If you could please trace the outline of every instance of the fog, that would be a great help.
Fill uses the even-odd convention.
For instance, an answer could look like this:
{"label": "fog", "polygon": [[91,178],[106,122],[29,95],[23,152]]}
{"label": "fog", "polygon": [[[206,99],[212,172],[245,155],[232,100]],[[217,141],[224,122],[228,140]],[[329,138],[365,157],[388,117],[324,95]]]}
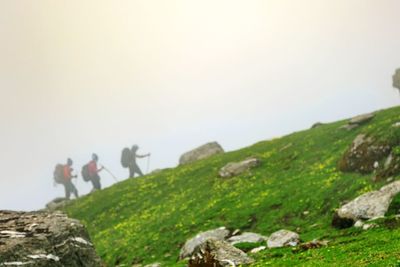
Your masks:
{"label": "fog", "polygon": [[[53,187],[52,174],[55,164],[65,162],[68,156],[74,160],[74,168],[80,172],[81,166],[89,161],[92,152],[97,152],[102,163],[122,180],[128,176],[128,171],[120,166],[120,154],[123,147],[139,144],[141,153],[151,152],[150,169],[176,166],[180,155],[190,149],[209,141],[218,141],[227,150],[234,150],[264,140],[307,128],[317,121],[329,122],[396,105],[400,98],[392,86],[391,76],[400,64],[400,15],[400,2],[396,0],[343,0],[331,1],[309,0],[294,1],[284,0],[210,0],[196,1],[188,0],[104,1],[0,0],[0,120],[1,124],[0,147],[0,209],[30,210],[43,208],[46,202],[64,194],[62,186]],[[82,195],[92,187],[79,178],[76,185]],[[115,181],[106,173],[101,173],[103,186],[109,186]],[[143,171],[147,169],[147,158],[138,161]]]}

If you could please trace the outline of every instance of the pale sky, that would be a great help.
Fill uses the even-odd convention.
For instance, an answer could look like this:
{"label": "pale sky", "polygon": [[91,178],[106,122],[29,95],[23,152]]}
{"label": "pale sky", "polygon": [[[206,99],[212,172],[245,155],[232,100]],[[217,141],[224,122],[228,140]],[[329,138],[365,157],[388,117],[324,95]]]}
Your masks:
{"label": "pale sky", "polygon": [[[89,161],[92,151],[100,155],[100,161],[122,179],[129,173],[119,165],[122,147],[139,144],[143,153],[152,152],[150,169],[176,166],[180,155],[190,149],[209,141],[218,141],[228,151],[248,146],[256,142],[307,128],[317,121],[329,122],[399,104],[400,96],[392,87],[391,76],[400,65],[400,0],[240,0],[133,0],[129,1],[39,0],[0,0],[0,120],[1,124],[0,147],[0,209],[28,210],[41,208],[53,198],[64,194],[62,186],[53,187],[52,173],[56,163],[64,163],[67,157],[74,159],[76,170]],[[77,185],[80,193],[87,193],[91,187],[80,178]],[[103,172],[102,182],[106,187],[113,183],[112,177]],[[141,168],[146,171],[147,160],[140,160]]]}

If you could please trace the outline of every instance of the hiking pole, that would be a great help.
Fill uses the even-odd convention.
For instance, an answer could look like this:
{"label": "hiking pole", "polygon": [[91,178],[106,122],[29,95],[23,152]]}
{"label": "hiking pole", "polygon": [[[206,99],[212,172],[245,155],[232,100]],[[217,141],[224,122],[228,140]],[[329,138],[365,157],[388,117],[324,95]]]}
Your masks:
{"label": "hiking pole", "polygon": [[147,166],[146,174],[149,174],[150,164],[150,156],[151,158],[150,154],[148,157]]}
{"label": "hiking pole", "polygon": [[119,182],[115,175],[110,171],[103,165],[104,166],[102,166],[105,171],[111,175],[116,182]]}

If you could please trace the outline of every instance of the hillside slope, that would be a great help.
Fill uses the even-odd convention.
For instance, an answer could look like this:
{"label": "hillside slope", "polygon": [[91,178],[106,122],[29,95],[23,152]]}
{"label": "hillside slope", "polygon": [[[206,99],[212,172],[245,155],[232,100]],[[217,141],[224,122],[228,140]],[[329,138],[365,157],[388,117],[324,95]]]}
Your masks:
{"label": "hillside slope", "polygon": [[[347,121],[336,122],[276,139],[258,143],[250,147],[220,155],[201,161],[137,179],[128,180],[74,202],[66,210],[69,215],[80,220],[86,225],[100,255],[109,265],[129,266],[133,263],[145,263],[160,262],[168,266],[185,266],[177,261],[180,248],[186,240],[199,232],[222,226],[260,233],[267,235],[283,228],[296,231],[301,235],[302,240],[327,239],[331,241],[329,247],[297,253],[291,249],[269,250],[257,256],[257,266],[274,265],[325,265],[329,263],[336,266],[353,264],[366,265],[374,263],[384,266],[399,264],[400,232],[397,223],[364,232],[353,229],[337,230],[330,226],[334,210],[339,207],[341,202],[352,199],[363,193],[382,186],[387,181],[372,182],[372,174],[344,173],[337,170],[338,163],[357,135],[363,132],[384,141],[399,136],[400,129],[391,126],[400,120],[400,107],[377,112],[373,121],[351,131],[340,129]],[[218,177],[218,170],[229,162],[242,160],[254,155],[261,160],[261,166],[235,178],[223,179]]]}

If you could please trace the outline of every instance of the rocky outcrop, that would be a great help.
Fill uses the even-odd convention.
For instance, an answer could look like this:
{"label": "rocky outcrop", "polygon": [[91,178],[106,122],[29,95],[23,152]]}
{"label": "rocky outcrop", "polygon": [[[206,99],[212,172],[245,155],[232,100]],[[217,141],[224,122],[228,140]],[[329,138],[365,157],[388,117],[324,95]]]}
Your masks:
{"label": "rocky outcrop", "polygon": [[260,165],[260,161],[255,158],[251,158],[240,162],[235,162],[229,163],[225,166],[219,171],[219,176],[223,178],[230,178],[241,174],[247,171]]}
{"label": "rocky outcrop", "polygon": [[383,187],[379,190],[366,193],[360,196],[338,209],[335,215],[332,225],[338,228],[343,228],[350,227],[356,222],[360,220],[367,220],[382,217],[386,214],[393,199],[396,195],[400,193],[400,181],[396,181]]}
{"label": "rocky outcrop", "polygon": [[320,127],[326,124],[319,122],[314,123],[311,127],[311,129],[319,128]]}
{"label": "rocky outcrop", "polygon": [[351,130],[356,128],[372,120],[375,116],[375,114],[371,113],[367,113],[369,114],[365,114],[354,117],[349,120],[347,124],[341,127],[342,128],[347,130]]}
{"label": "rocky outcrop", "polygon": [[398,68],[393,76],[393,87],[394,87],[400,90],[400,68],[399,70]]}
{"label": "rocky outcrop", "polygon": [[376,163],[384,159],[389,155],[391,151],[391,147],[388,145],[376,143],[374,139],[364,134],[361,134],[356,137],[351,146],[345,153],[339,163],[339,170],[346,172],[358,172],[364,174],[368,174],[372,172],[376,169]]}
{"label": "rocky outcrop", "polygon": [[194,255],[189,261],[189,267],[212,267],[239,266],[250,264],[254,262],[247,254],[240,250],[234,247],[230,244],[224,241],[213,239],[208,239],[194,251]]}
{"label": "rocky outcrop", "polygon": [[22,212],[0,211],[0,266],[14,266],[21,265],[33,267],[62,267],[66,266],[77,267],[96,267],[103,266],[100,259],[97,255],[86,230],[83,225],[76,220],[70,219],[67,216],[60,213],[34,212]]}
{"label": "rocky outcrop", "polygon": [[63,209],[71,200],[69,200],[65,198],[56,198],[50,202],[46,204],[46,210],[51,211],[58,211]]}
{"label": "rocky outcrop", "polygon": [[267,244],[269,248],[277,248],[289,246],[297,246],[300,242],[300,238],[298,234],[294,232],[286,230],[281,230],[272,234],[268,239]]}
{"label": "rocky outcrop", "polygon": [[185,245],[182,248],[180,252],[180,259],[184,259],[192,256],[196,248],[197,248],[209,239],[222,240],[224,240],[229,237],[230,233],[231,232],[224,227],[222,227],[217,229],[204,232],[203,232],[192,238],[186,241]]}
{"label": "rocky outcrop", "polygon": [[254,233],[246,232],[240,235],[230,237],[227,241],[233,245],[241,243],[257,243],[264,242],[268,239],[267,237]]}
{"label": "rocky outcrop", "polygon": [[203,159],[207,158],[216,154],[220,154],[224,152],[223,148],[216,142],[212,142],[201,146],[184,154],[180,157],[179,164],[180,165],[182,165],[194,162]]}

